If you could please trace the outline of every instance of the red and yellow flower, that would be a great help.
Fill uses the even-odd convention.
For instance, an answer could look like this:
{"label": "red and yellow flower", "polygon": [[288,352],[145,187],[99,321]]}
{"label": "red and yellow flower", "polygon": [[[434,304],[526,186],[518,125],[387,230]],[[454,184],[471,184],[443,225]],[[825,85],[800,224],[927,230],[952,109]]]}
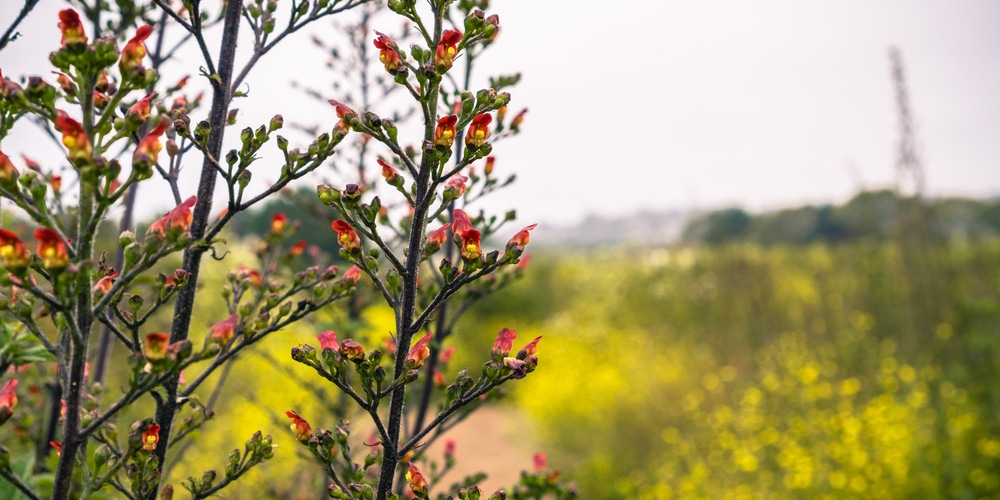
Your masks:
{"label": "red and yellow flower", "polygon": [[93,93],[93,101],[94,105],[97,109],[102,110],[106,107],[109,101],[109,97],[105,94],[95,90]]}
{"label": "red and yellow flower", "polygon": [[421,367],[430,354],[427,344],[432,339],[432,334],[428,333],[415,344],[411,348],[406,359],[406,365],[411,369]]}
{"label": "red and yellow flower", "polygon": [[456,127],[458,119],[457,115],[447,115],[438,120],[434,134],[433,143],[437,145],[449,148],[453,145],[456,132]]}
{"label": "red and yellow flower", "polygon": [[147,53],[147,51],[143,43],[152,33],[152,27],[148,25],[143,25],[137,29],[136,33],[126,44],[121,53],[119,65],[122,75],[125,75],[135,68],[142,66],[142,62]]}
{"label": "red and yellow flower", "polygon": [[109,293],[114,283],[115,278],[118,276],[118,272],[112,268],[110,272],[98,280],[94,287],[93,291],[101,296],[108,294]]}
{"label": "red and yellow flower", "polygon": [[338,242],[342,248],[348,252],[352,252],[359,251],[361,246],[361,241],[356,231],[345,221],[339,219],[332,222],[331,226],[338,234]]}
{"label": "red and yellow flower", "polygon": [[365,355],[364,348],[357,342],[351,339],[346,339],[341,342],[339,349],[340,354],[346,358],[353,361],[360,361],[364,359]]}
{"label": "red and yellow flower", "polygon": [[144,176],[151,172],[150,168],[158,162],[158,155],[163,147],[160,141],[160,137],[164,132],[169,124],[168,120],[162,119],[155,128],[147,133],[145,137],[141,140],[133,156],[133,168],[141,172]]}
{"label": "red and yellow flower", "polygon": [[65,268],[69,262],[68,252],[65,244],[57,232],[49,228],[37,228],[34,235],[38,242],[37,253],[41,258],[43,267],[50,270]]}
{"label": "red and yellow flower", "polygon": [[380,61],[384,64],[385,69],[391,74],[397,73],[402,63],[396,44],[391,38],[384,34],[376,31],[377,36],[374,41],[374,46],[380,50],[379,57]]}
{"label": "red and yellow flower", "polygon": [[77,91],[77,87],[72,81],[69,76],[63,73],[53,71],[57,76],[56,81],[62,91],[66,94],[71,95],[75,95]]}
{"label": "red and yellow flower", "polygon": [[312,436],[312,430],[310,424],[296,412],[290,410],[286,412],[286,416],[292,419],[291,429],[295,434],[296,439],[302,442],[307,442]]}
{"label": "red and yellow flower", "polygon": [[78,13],[72,9],[65,9],[59,12],[59,17],[60,21],[58,24],[62,36],[60,44],[64,47],[71,45],[82,44],[87,44],[87,37],[85,33]]}
{"label": "red and yellow flower", "polygon": [[217,339],[222,344],[226,344],[234,335],[235,328],[238,324],[239,319],[238,314],[234,313],[225,319],[220,321],[213,325],[210,331],[210,339]]}
{"label": "red and yellow flower", "polygon": [[338,118],[343,119],[356,114],[351,108],[340,102],[332,99],[327,102],[334,106]]}
{"label": "red and yellow flower", "polygon": [[26,268],[30,262],[30,255],[15,232],[0,228],[0,259],[7,270],[17,270]]}
{"label": "red and yellow flower", "polygon": [[507,244],[507,249],[512,249],[516,248],[523,251],[524,247],[530,242],[530,231],[537,227],[537,224],[531,224],[514,235]]}
{"label": "red and yellow flower", "polygon": [[150,225],[148,232],[152,234],[157,234],[162,237],[166,237],[168,230],[177,230],[181,232],[187,231],[193,220],[193,214],[191,210],[197,202],[197,196],[193,195],[186,200]]}
{"label": "red and yellow flower", "polygon": [[543,336],[539,336],[527,344],[518,352],[517,357],[519,359],[525,359],[526,357],[535,355],[537,351],[537,345],[540,340]]}
{"label": "red and yellow flower", "polygon": [[308,245],[306,241],[300,240],[293,245],[289,250],[289,257],[296,257],[300,255],[304,252]]}
{"label": "red and yellow flower", "polygon": [[446,71],[452,67],[453,61],[457,53],[457,46],[463,37],[462,33],[456,30],[445,30],[442,34],[441,39],[435,51],[435,65],[437,70],[441,72]]}
{"label": "red and yellow flower", "polygon": [[150,333],[146,335],[146,341],[144,345],[143,353],[147,360],[152,361],[157,361],[166,358],[169,339],[168,333],[158,332],[156,333]]}
{"label": "red and yellow flower", "polygon": [[428,234],[426,251],[428,255],[438,251],[444,245],[447,240],[447,232],[450,226],[447,224]]}
{"label": "red and yellow flower", "polygon": [[461,233],[461,250],[460,252],[463,259],[468,260],[477,260],[482,257],[481,242],[481,233],[477,230],[471,229]]}
{"label": "red and yellow flower", "polygon": [[405,477],[412,492],[419,497],[425,497],[428,490],[428,483],[417,467],[410,461]]}
{"label": "red and yellow flower", "polygon": [[483,113],[474,117],[469,126],[465,139],[466,146],[470,148],[476,148],[481,147],[485,144],[486,140],[489,136],[489,126],[492,121],[492,116],[487,113]]}
{"label": "red and yellow flower", "polygon": [[[111,85],[110,81],[107,76],[106,69],[102,70],[95,84],[95,90],[102,93],[109,91],[109,88]],[[114,93],[113,90],[112,88],[112,93]]]}
{"label": "red and yellow flower", "polygon": [[160,426],[156,424],[148,424],[146,428],[141,435],[142,448],[147,452],[151,452],[155,450],[159,439]]}
{"label": "red and yellow flower", "polygon": [[151,100],[156,97],[156,93],[152,92],[143,97],[128,109],[126,116],[134,119],[138,122],[145,122],[149,116],[151,111]]}
{"label": "red and yellow flower", "polygon": [[283,213],[278,212],[272,216],[271,227],[271,232],[274,234],[282,234],[286,226],[287,222],[287,216]]}
{"label": "red and yellow flower", "polygon": [[63,111],[59,110],[57,115],[56,124],[57,129],[62,133],[62,142],[68,151],[68,157],[72,163],[86,162],[92,159],[93,152],[92,147],[85,131],[80,123],[72,118]]}
{"label": "red and yellow flower", "polygon": [[380,158],[377,158],[377,162],[381,167],[381,174],[388,184],[392,185],[396,185],[401,182],[401,178],[395,168],[394,168],[386,162]]}
{"label": "red and yellow flower", "polygon": [[247,280],[252,286],[259,287],[263,286],[263,277],[260,271],[256,269],[249,268],[239,263],[237,270],[237,276],[240,281]]}
{"label": "red and yellow flower", "polygon": [[332,99],[327,102],[333,106],[339,119],[338,123],[334,127],[334,131],[338,132],[345,135],[349,132],[351,123],[357,119],[357,114],[349,107],[338,101]]}

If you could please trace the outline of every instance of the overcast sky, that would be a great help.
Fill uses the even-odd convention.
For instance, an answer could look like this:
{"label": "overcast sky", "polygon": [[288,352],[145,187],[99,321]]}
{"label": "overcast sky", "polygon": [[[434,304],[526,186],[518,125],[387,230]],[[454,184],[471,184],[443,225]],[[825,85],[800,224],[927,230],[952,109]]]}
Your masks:
{"label": "overcast sky", "polygon": [[[902,51],[929,194],[1000,195],[1000,2],[983,0],[958,2],[906,1],[632,1],[607,2],[507,0],[494,2],[491,11],[500,14],[502,35],[482,60],[497,73],[523,72],[523,82],[513,90],[512,110],[530,108],[521,136],[496,145],[497,170],[517,172],[519,183],[487,201],[497,210],[517,207],[522,221],[564,224],[578,222],[589,214],[621,215],[640,210],[689,209],[736,205],[752,210],[844,200],[862,187],[885,187],[893,182],[898,124],[887,49],[895,44]],[[272,55],[249,82],[258,99],[239,104],[249,125],[279,111],[286,117],[336,121],[332,111],[293,107],[306,102],[296,91],[281,90],[295,72],[302,77],[323,63],[323,57],[304,42]],[[27,36],[0,54],[0,67],[8,76],[49,70],[41,62],[59,41],[54,13],[61,2],[46,0],[21,31]],[[144,187],[145,210],[155,213],[173,205],[158,186]],[[4,26],[13,15],[16,2],[4,1],[0,8]],[[14,156],[26,141],[5,140],[4,151]],[[326,22],[311,31],[320,35],[330,27]]]}

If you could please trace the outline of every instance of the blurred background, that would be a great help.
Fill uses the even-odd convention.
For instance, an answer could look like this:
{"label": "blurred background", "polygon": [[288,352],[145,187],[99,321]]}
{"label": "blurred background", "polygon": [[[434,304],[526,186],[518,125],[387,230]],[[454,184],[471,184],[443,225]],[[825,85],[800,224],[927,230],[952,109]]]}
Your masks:
{"label": "blurred background", "polygon": [[[518,181],[474,205],[488,213],[518,212],[518,226],[538,222],[525,279],[471,308],[456,330],[454,370],[481,363],[500,327],[514,328],[524,340],[541,335],[539,369],[511,391],[506,403],[472,418],[456,437],[458,462],[490,473],[487,485],[499,488],[530,468],[532,453],[546,452],[550,467],[577,481],[582,498],[997,498],[1000,492],[1000,131],[1000,4],[983,0],[952,5],[928,1],[846,2],[586,2],[510,0],[489,6],[501,18],[501,35],[482,57],[474,87],[486,86],[487,76],[520,72],[510,110],[528,109],[519,135],[495,144],[496,170]],[[178,478],[197,474],[258,428],[275,434],[283,453],[296,453],[283,411],[321,415],[326,399],[314,397],[318,380],[288,362],[287,349],[329,327],[377,345],[392,326],[391,313],[373,306],[360,315],[334,309],[271,339],[234,369],[214,402],[217,414],[242,416],[210,423],[172,471]],[[352,67],[333,52],[349,50],[352,17],[315,27],[267,58],[249,80],[239,119],[253,126],[279,112],[300,128],[300,147],[312,126],[327,130],[337,119],[320,99],[358,99],[341,77]],[[302,182],[294,193],[235,221],[230,260],[207,267],[203,287],[218,287],[235,263],[253,264],[256,239],[279,211],[301,224],[301,236],[323,253],[335,248],[327,214],[307,202],[315,182]],[[5,77],[47,73],[46,56],[57,43],[55,13],[64,3],[44,0],[21,29],[23,37],[0,55]],[[259,491],[310,498],[322,482],[305,462],[276,461],[235,494]],[[6,154],[45,157],[37,131],[23,126],[3,143]],[[148,222],[174,205],[153,186],[143,187],[139,214]],[[355,172],[335,160],[316,180],[340,186]],[[182,52],[162,71],[180,77],[198,61],[196,52]],[[363,36],[369,45],[375,29],[394,33],[407,27],[380,13]],[[208,330],[222,305],[205,300],[195,325]],[[190,193],[198,177],[194,167],[183,172]],[[17,2],[0,5],[0,18],[10,19]],[[327,415],[313,423],[332,427],[343,416]],[[58,165],[59,151],[50,151],[49,164]],[[273,481],[296,473],[302,481]],[[265,170],[253,182],[268,182]]]}

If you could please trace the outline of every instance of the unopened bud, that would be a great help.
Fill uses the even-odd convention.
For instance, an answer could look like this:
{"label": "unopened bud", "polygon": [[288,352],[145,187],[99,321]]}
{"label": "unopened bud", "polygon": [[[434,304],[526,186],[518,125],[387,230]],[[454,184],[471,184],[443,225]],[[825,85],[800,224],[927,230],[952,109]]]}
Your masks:
{"label": "unopened bud", "polygon": [[377,129],[381,127],[381,119],[375,113],[369,112],[364,112],[364,119],[363,123],[368,127],[373,129]]}
{"label": "unopened bud", "polygon": [[136,241],[136,238],[133,232],[129,230],[125,230],[120,234],[119,239],[119,244],[121,248],[127,247]]}
{"label": "unopened bud", "polygon": [[324,184],[317,186],[317,194],[322,203],[328,206],[335,206],[336,202],[340,201],[341,197],[341,193],[336,189]]}
{"label": "unopened bud", "polygon": [[346,203],[357,202],[361,195],[362,190],[359,185],[355,184],[347,184],[343,192],[342,197]]}

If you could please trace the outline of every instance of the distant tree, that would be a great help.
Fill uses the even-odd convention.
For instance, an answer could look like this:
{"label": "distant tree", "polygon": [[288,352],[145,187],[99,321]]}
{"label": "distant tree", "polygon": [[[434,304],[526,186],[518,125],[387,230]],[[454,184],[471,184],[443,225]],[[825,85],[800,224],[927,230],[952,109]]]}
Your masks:
{"label": "distant tree", "polygon": [[856,195],[845,204],[836,209],[836,217],[842,221],[848,234],[852,239],[869,238],[880,240],[885,240],[892,236],[899,213],[899,199],[892,190],[876,190],[874,191],[864,191]]}
{"label": "distant tree", "polygon": [[806,244],[818,241],[827,241],[838,234],[833,233],[843,232],[840,224],[832,219],[830,206],[815,207],[811,206],[800,207],[762,214],[753,218],[749,235],[751,240],[764,245],[787,244]]}
{"label": "distant tree", "polygon": [[729,208],[708,213],[692,221],[684,231],[684,239],[693,242],[699,242],[712,245],[741,240],[746,236],[750,227],[751,215],[741,208]]}
{"label": "distant tree", "polygon": [[[232,231],[242,238],[259,238],[266,235],[271,231],[272,219],[276,214],[283,214],[291,224],[301,224],[306,227],[322,227],[329,223],[324,223],[330,216],[330,208],[322,204],[316,196],[315,188],[302,187],[284,192],[265,203],[259,209],[250,211],[235,219],[231,225]],[[286,247],[290,247],[301,241],[306,242],[308,248],[316,248],[336,260],[339,259],[339,248],[335,231],[301,231],[295,234],[295,239],[281,243]]]}
{"label": "distant tree", "polygon": [[[912,198],[902,199],[893,190],[862,191],[842,205],[803,206],[756,214],[750,214],[740,208],[731,208],[710,212],[694,218],[685,227],[682,238],[684,242],[714,245],[742,241],[767,245],[802,245],[814,243],[835,243],[860,240],[887,241],[896,234]],[[1000,236],[1000,200],[981,200],[966,198],[941,198],[922,201],[934,241]]]}

